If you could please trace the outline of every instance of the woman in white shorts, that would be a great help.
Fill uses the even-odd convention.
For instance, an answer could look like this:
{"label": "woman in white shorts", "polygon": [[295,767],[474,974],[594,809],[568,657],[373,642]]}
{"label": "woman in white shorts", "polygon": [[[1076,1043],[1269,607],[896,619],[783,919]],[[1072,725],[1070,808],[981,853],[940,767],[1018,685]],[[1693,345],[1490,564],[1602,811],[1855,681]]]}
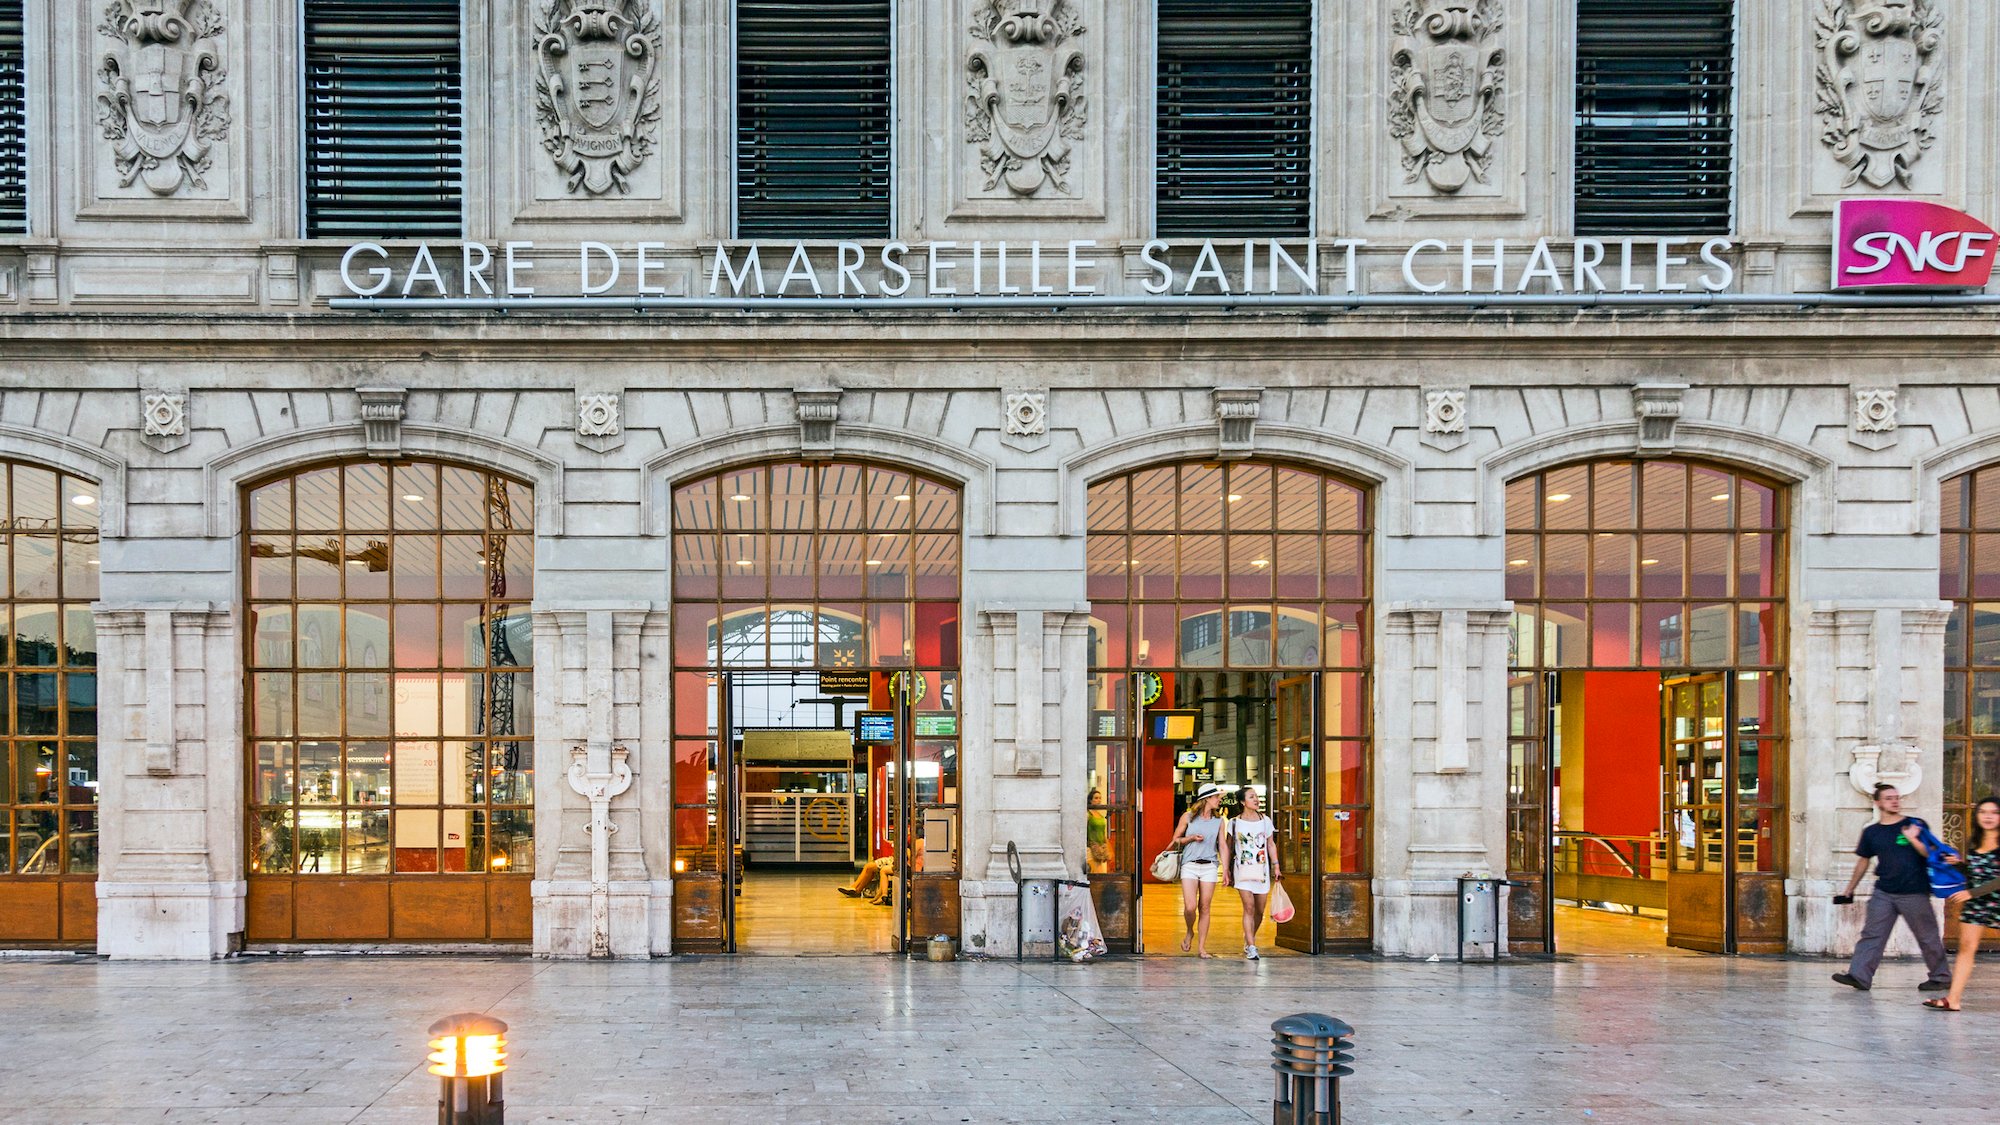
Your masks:
{"label": "woman in white shorts", "polygon": [[1213,783],[1202,786],[1176,826],[1175,835],[1169,846],[1180,846],[1185,931],[1181,946],[1183,953],[1195,944],[1200,958],[1209,959],[1213,957],[1206,947],[1213,911],[1213,899],[1221,880],[1219,857],[1224,822],[1219,811],[1223,790]]}
{"label": "woman in white shorts", "polygon": [[1261,810],[1260,798],[1256,789],[1246,786],[1240,791],[1241,813],[1227,823],[1221,860],[1228,883],[1237,889],[1243,905],[1244,955],[1246,960],[1259,960],[1256,936],[1264,918],[1273,881],[1282,877],[1274,841],[1275,825]]}

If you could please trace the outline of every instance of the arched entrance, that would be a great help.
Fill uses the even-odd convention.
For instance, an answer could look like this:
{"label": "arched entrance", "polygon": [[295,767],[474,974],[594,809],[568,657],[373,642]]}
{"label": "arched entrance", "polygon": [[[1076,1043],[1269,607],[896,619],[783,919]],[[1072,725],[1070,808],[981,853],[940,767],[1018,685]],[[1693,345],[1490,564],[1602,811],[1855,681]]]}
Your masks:
{"label": "arched entrance", "polygon": [[1973,804],[2000,791],[2000,603],[2000,513],[2000,466],[1990,466],[1949,479],[1942,485],[1940,512],[1941,547],[1940,596],[1953,605],[1946,628],[1944,664],[1944,757],[1942,837],[1961,846]]}
{"label": "arched entrance", "polygon": [[1784,951],[1787,493],[1776,484],[1731,468],[1686,461],[1620,459],[1567,466],[1515,479],[1507,485],[1507,596],[1516,604],[1510,647],[1509,873],[1523,885],[1512,894],[1511,935],[1515,951],[1635,951],[1668,945],[1712,952]]}
{"label": "arched entrance", "polygon": [[[1180,887],[1148,882],[1143,866],[1167,843],[1181,810],[1201,783],[1259,787],[1279,832],[1279,856],[1298,915],[1275,931],[1275,944],[1305,952],[1370,947],[1370,510],[1366,490],[1332,473],[1283,464],[1194,462],[1148,468],[1093,483],[1088,492],[1088,588],[1092,606],[1089,876],[1109,943],[1139,951],[1176,950],[1180,933]],[[1219,898],[1211,948],[1240,943],[1233,898]]]}
{"label": "arched entrance", "polygon": [[532,639],[528,605],[533,596],[533,499],[530,487],[488,471],[432,461],[367,462],[312,467],[245,488],[244,582],[250,619],[246,648],[248,941],[279,944],[326,942],[525,942],[531,938],[534,798]]}
{"label": "arched entrance", "polygon": [[6,578],[0,621],[0,678],[5,680],[8,706],[0,715],[8,782],[0,804],[0,937],[11,944],[89,945],[96,937],[95,881],[98,862],[97,647],[91,604],[98,597],[99,491],[95,482],[30,464],[0,461],[0,565]]}
{"label": "arched entrance", "polygon": [[901,950],[910,937],[958,933],[960,849],[959,689],[961,505],[958,487],[900,467],[855,461],[769,463],[730,469],[678,483],[673,490],[674,948],[679,951],[858,952]]}

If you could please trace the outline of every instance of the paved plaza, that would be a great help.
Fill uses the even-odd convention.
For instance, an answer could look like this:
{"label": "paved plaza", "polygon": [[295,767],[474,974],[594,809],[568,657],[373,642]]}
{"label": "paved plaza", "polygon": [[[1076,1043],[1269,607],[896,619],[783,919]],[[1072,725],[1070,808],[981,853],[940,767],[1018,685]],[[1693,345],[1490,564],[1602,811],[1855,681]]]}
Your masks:
{"label": "paved plaza", "polygon": [[471,957],[254,957],[209,964],[130,964],[77,959],[0,961],[8,1020],[0,1030],[0,1123],[7,1125],[133,1125],[146,1122],[360,1125],[434,1121],[435,1080],[421,1071],[425,1027],[438,1015],[469,1008],[510,1023],[509,1124],[606,1122],[722,1125],[1163,1121],[1191,1125],[1269,1121],[1268,1021],[1304,1009],[1333,1013],[1357,1027],[1357,1074],[1344,1089],[1349,1122],[1515,1121],[1674,1122],[1990,1120],[2000,1036],[2000,968],[1957,1017],[1920,1009],[1916,965],[1890,963],[1869,995],[1831,985],[1829,962],[1707,958],[1600,958],[1493,966],[1296,957],[1263,961],[1129,960],[1077,965],[758,957],[602,964]]}

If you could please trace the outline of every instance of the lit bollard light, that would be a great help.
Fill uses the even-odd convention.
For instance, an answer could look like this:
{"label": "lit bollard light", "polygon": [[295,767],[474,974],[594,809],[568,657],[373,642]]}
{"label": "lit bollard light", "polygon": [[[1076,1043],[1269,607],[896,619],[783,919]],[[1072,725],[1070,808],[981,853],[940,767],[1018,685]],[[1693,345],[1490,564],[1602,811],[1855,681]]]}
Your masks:
{"label": "lit bollard light", "polygon": [[1349,1037],[1354,1029],[1343,1021],[1316,1013],[1301,1013],[1279,1019],[1272,1024],[1272,1066],[1276,1079],[1272,1125],[1340,1125],[1339,1078],[1352,1074]]}
{"label": "lit bollard light", "polygon": [[442,1018],[430,1026],[429,1072],[441,1078],[438,1125],[504,1125],[504,1100],[501,1075],[505,1068],[506,1023],[480,1013],[461,1013]]}

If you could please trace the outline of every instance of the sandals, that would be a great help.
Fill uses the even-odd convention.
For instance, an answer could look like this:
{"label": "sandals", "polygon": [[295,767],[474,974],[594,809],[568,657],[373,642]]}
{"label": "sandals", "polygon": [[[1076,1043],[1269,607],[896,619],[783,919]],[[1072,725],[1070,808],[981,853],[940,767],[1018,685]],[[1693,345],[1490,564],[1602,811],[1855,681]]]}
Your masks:
{"label": "sandals", "polygon": [[1947,1012],[1960,1012],[1961,1008],[1953,1006],[1944,998],[1933,998],[1922,1001],[1922,1006],[1928,1009]]}

